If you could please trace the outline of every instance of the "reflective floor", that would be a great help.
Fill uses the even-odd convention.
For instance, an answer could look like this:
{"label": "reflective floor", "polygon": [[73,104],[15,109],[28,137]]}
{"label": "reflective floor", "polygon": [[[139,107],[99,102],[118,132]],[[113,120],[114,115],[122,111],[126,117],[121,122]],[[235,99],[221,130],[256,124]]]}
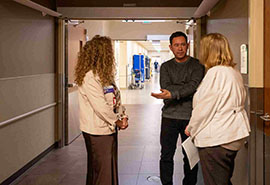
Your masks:
{"label": "reflective floor", "polygon": [[[123,102],[126,105],[129,116],[129,127],[127,130],[119,132],[119,177],[120,185],[142,185],[161,184],[155,176],[159,176],[159,168],[160,146],[159,142],[160,124],[162,101],[154,99],[150,96],[151,90],[156,92],[159,90],[158,73],[150,81],[146,82],[143,89],[127,90],[121,90]],[[57,149],[51,152],[34,166],[24,175],[17,180],[14,184],[21,185],[84,185],[86,177],[86,151],[83,138],[81,135],[71,144],[61,149]],[[180,185],[182,180],[183,174],[182,152],[180,147],[178,147],[175,157],[174,182],[175,185]],[[150,179],[147,177],[154,176],[154,178]],[[180,146],[180,139],[178,144]]]}
{"label": "reflective floor", "polygon": [[130,90],[121,90],[121,97],[123,104],[162,104],[162,100],[158,99],[156,99],[150,96],[151,92],[160,92],[159,77],[159,73],[154,73],[151,79],[149,80],[145,80],[145,82],[141,85],[145,87],[141,89],[139,88],[138,88]]}

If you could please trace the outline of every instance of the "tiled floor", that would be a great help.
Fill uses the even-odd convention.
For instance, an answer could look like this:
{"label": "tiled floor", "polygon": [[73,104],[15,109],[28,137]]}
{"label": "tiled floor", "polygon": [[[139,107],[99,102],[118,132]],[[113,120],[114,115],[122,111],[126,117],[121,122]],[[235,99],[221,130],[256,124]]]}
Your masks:
{"label": "tiled floor", "polygon": [[[127,109],[129,110],[130,120],[130,125],[128,130],[119,132],[119,171],[120,185],[128,185],[132,184],[137,185],[162,184],[159,182],[151,182],[147,181],[147,177],[152,175],[155,176],[159,176],[159,168],[160,146],[159,142],[160,124],[160,110],[162,106],[161,104],[149,104],[145,105],[127,105]],[[182,174],[182,154],[180,148],[177,151],[175,158],[176,163],[175,168],[175,184],[181,184]]]}
{"label": "tiled floor", "polygon": [[[128,115],[129,113],[129,127],[127,130],[119,132],[119,177],[120,185],[155,185],[162,184],[158,181],[149,181],[146,179],[150,176],[159,176],[159,165],[160,147],[159,142],[160,124],[160,120],[162,101],[154,99],[150,95],[151,91],[155,91],[159,90],[158,79],[158,74],[149,82],[145,83],[145,88],[141,90],[126,90],[122,91],[123,103],[126,104]],[[85,185],[86,169],[86,152],[83,137],[81,136],[68,146],[61,149],[57,149],[51,152],[33,167],[23,176],[17,180],[14,184],[21,185]],[[181,181],[183,176],[181,147],[178,147],[175,157],[174,184],[177,185],[181,185]]]}

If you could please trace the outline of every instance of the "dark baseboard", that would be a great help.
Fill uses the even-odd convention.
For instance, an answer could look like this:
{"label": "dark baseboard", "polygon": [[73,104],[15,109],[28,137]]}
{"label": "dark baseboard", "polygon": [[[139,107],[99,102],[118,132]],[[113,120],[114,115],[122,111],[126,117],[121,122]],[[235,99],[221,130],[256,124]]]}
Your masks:
{"label": "dark baseboard", "polygon": [[51,146],[35,158],[33,160],[26,164],[26,165],[16,172],[11,176],[1,183],[0,185],[8,185],[12,183],[13,182],[25,172],[30,168],[36,163],[40,160],[50,152],[54,149],[58,147],[58,143],[57,142]]}

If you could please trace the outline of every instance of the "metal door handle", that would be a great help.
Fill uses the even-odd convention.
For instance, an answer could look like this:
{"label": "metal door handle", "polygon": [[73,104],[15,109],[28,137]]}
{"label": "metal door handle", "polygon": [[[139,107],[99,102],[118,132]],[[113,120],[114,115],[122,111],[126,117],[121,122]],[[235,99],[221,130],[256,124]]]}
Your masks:
{"label": "metal door handle", "polygon": [[72,84],[67,84],[68,89],[69,88],[76,87],[78,85],[74,83],[70,83]]}
{"label": "metal door handle", "polygon": [[265,113],[265,115],[259,117],[265,121],[268,121],[266,122],[270,121],[270,115],[267,113]]}

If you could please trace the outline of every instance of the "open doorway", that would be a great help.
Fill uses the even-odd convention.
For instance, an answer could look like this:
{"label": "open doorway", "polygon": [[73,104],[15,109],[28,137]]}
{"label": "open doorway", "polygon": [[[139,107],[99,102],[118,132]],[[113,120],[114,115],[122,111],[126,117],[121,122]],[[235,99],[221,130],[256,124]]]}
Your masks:
{"label": "open doorway", "polygon": [[[159,141],[161,117],[162,100],[158,100],[150,96],[150,92],[159,92],[159,66],[164,62],[174,57],[169,49],[169,37],[173,32],[178,31],[187,32],[187,28],[184,21],[170,20],[159,20],[142,22],[132,21],[133,22],[118,20],[84,20],[83,22],[77,21],[77,24],[69,24],[70,29],[66,34],[70,36],[70,30],[76,29],[81,29],[85,30],[85,41],[89,40],[95,35],[108,36],[113,40],[117,73],[116,78],[116,82],[121,91],[122,103],[126,106],[130,121],[130,125],[127,130],[119,132],[119,176],[121,184],[144,184],[146,180],[153,181],[158,179],[148,177],[159,177],[159,168],[160,146]],[[182,154],[181,147],[177,148],[175,160],[177,163],[174,177],[176,184],[180,184],[183,175],[182,166]],[[68,111],[71,116],[78,118],[78,109],[74,106],[78,105],[72,101],[79,101],[76,99],[76,87],[71,86],[74,90],[72,92],[74,96],[69,96]],[[67,119],[69,121],[66,126],[70,129],[74,129],[74,125],[76,126],[75,131],[79,130],[79,119]],[[75,42],[67,39],[68,43],[73,43],[77,45],[77,49],[67,51],[77,54],[79,50],[80,42]],[[69,72],[67,77],[69,84],[74,84],[71,79],[75,69],[68,69]],[[134,67],[135,61],[138,61],[140,73],[139,78],[134,71],[138,68]],[[140,85],[136,89],[136,77],[140,79]],[[68,63],[76,63],[75,59],[67,59]],[[82,137],[80,137],[74,142],[82,141]],[[193,32],[188,32],[189,38],[195,38],[190,36]],[[155,62],[159,64],[155,70]],[[131,88],[130,85],[135,85],[135,88]],[[78,131],[76,138],[81,134]],[[70,65],[66,67],[76,66],[74,64]],[[179,139],[179,146],[181,144]],[[70,131],[65,134],[72,132]]]}

